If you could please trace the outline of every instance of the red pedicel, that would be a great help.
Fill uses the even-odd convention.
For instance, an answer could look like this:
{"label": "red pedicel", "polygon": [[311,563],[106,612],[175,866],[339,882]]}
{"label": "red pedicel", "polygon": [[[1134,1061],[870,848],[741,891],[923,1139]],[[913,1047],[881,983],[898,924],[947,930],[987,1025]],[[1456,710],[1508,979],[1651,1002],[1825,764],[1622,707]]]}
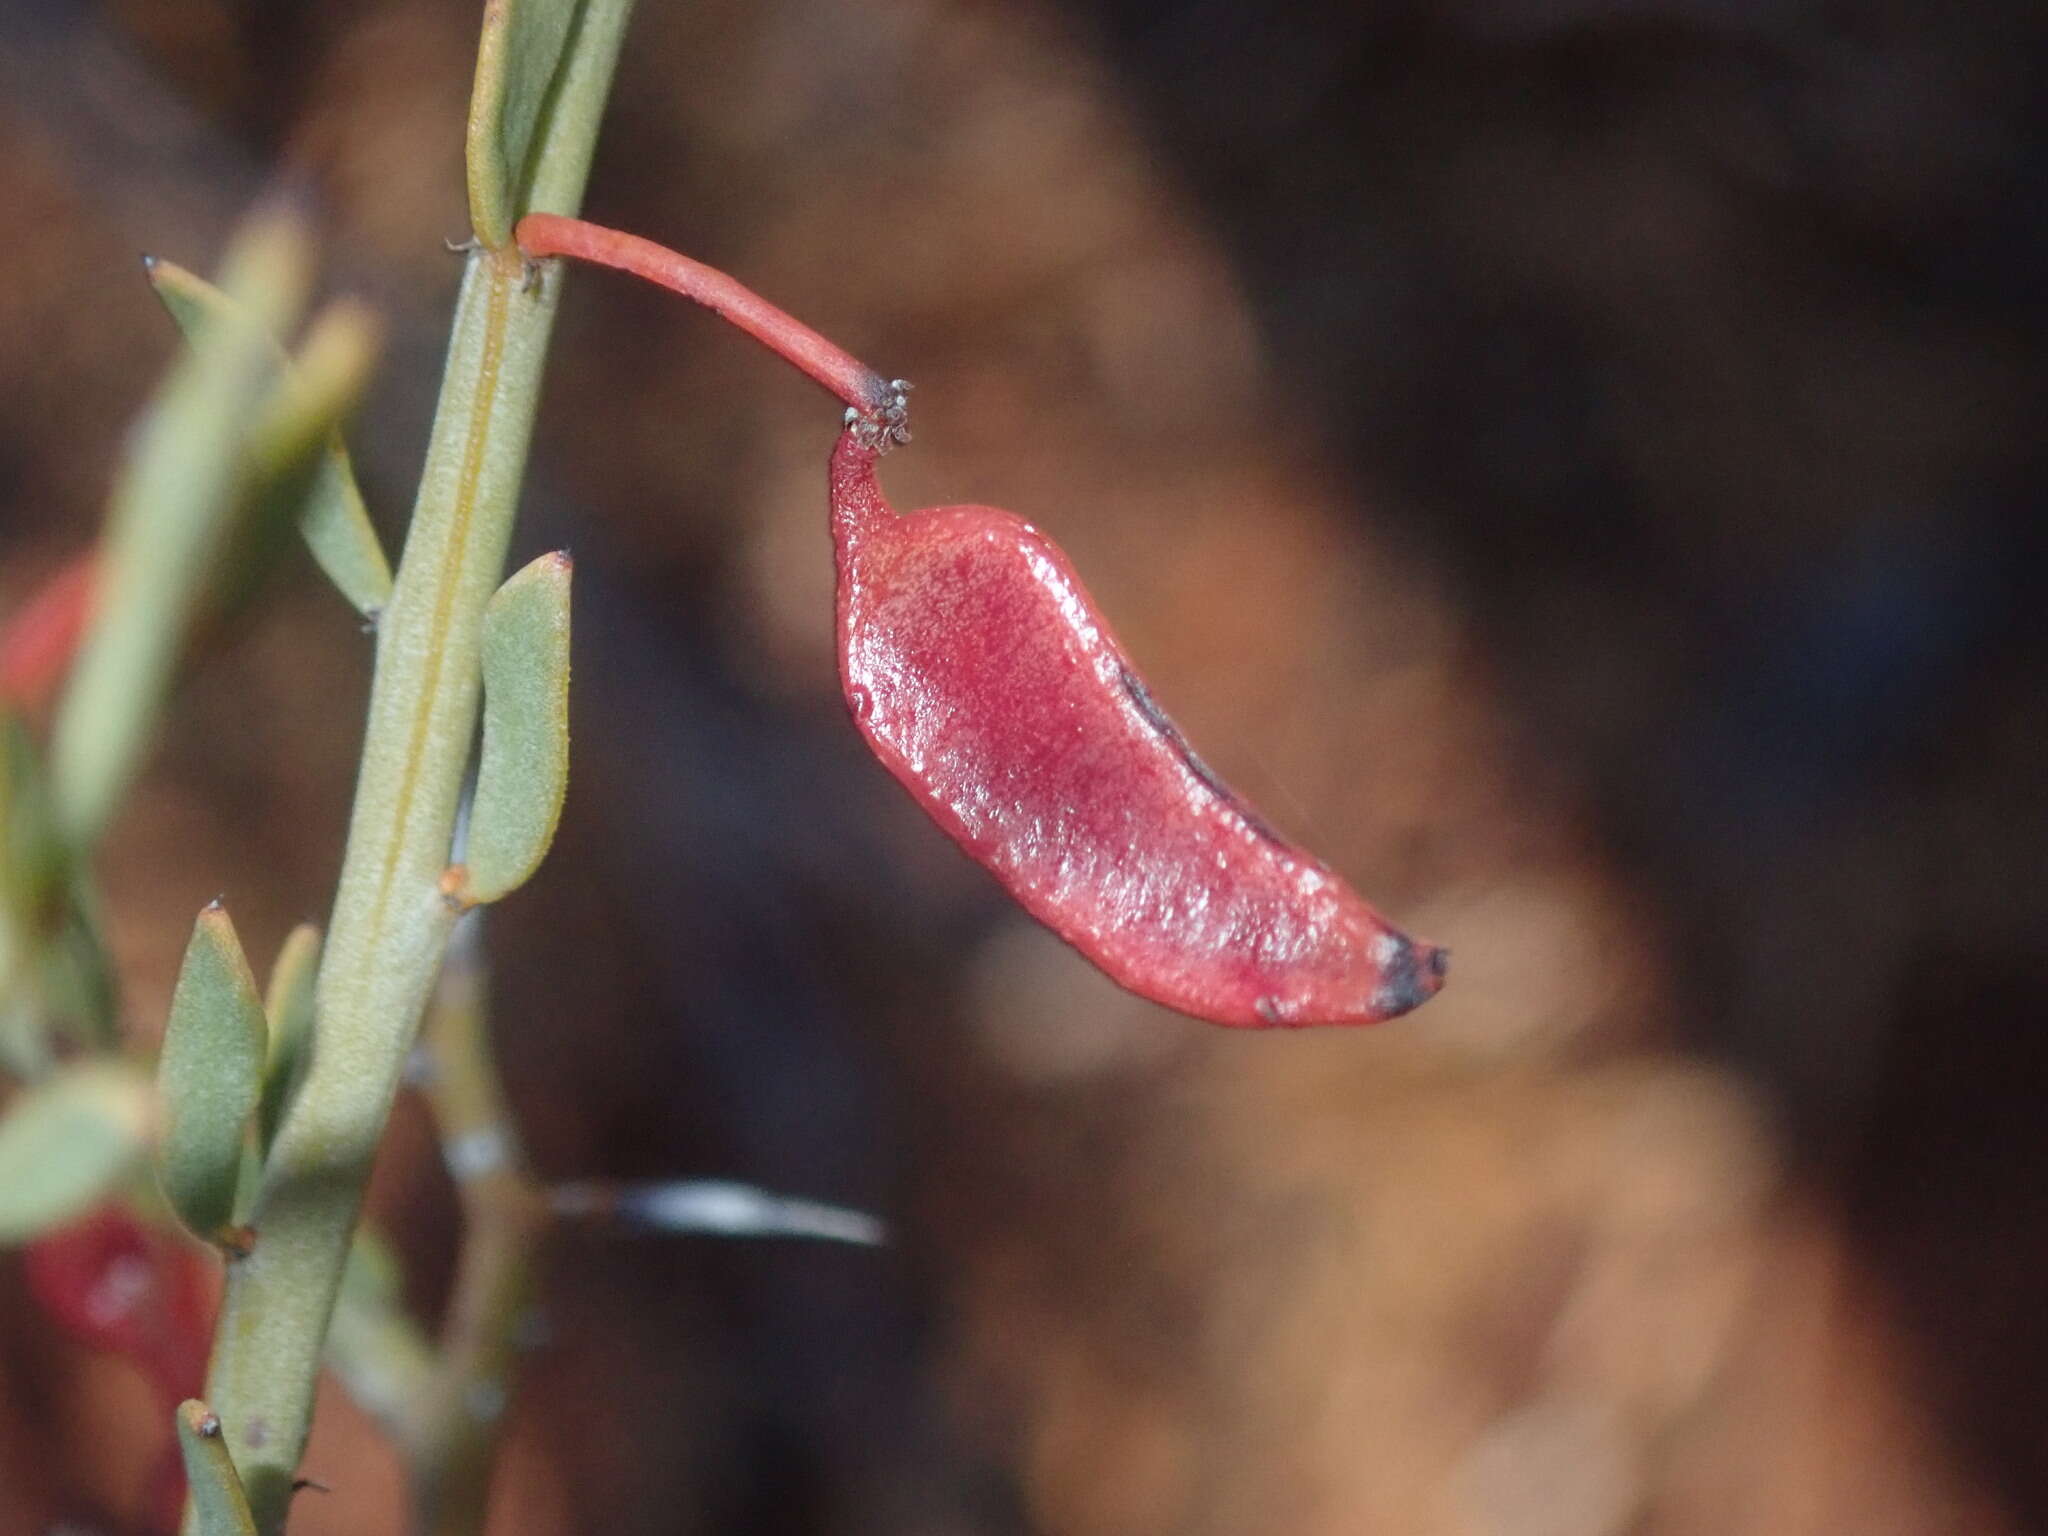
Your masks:
{"label": "red pedicel", "polygon": [[851,407],[830,467],[840,674],[848,705],[869,746],[940,827],[991,872],[1024,907],[1130,991],[1211,1022],[1238,1027],[1373,1023],[1413,1009],[1442,987],[1447,952],[1401,935],[1329,868],[1282,838],[1205,766],[1148,692],[1060,550],[1030,524],[1003,510],[967,505],[894,514],[875,483],[875,460],[893,442],[907,441],[902,390],[721,273],[638,238],[554,215],[523,219],[516,236],[530,256],[568,255],[631,271],[715,309],[830,389]]}

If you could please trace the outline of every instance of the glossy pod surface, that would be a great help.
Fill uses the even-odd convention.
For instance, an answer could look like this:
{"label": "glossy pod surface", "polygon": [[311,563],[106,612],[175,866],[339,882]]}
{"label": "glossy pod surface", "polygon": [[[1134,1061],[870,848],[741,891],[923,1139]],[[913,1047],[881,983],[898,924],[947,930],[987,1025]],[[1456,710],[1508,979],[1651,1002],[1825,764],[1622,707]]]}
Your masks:
{"label": "glossy pod surface", "polygon": [[875,452],[849,431],[834,450],[831,471],[841,677],[849,706],[870,747],[943,829],[989,870],[1023,906],[1131,992],[1220,1025],[1254,1027],[1377,1022],[1414,1008],[1442,986],[1445,952],[1399,934],[1329,868],[1280,837],[1198,759],[1150,696],[1060,550],[1028,523],[997,508],[958,505],[895,515],[875,484]]}

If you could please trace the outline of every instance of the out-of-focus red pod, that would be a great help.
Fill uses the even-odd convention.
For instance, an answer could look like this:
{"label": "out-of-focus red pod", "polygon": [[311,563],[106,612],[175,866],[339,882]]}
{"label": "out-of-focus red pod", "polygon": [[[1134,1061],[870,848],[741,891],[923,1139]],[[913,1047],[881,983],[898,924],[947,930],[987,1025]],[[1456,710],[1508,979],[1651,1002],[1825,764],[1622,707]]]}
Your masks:
{"label": "out-of-focus red pod", "polygon": [[78,1221],[34,1239],[22,1247],[22,1262],[28,1289],[45,1314],[80,1343],[131,1359],[171,1404],[198,1394],[203,1386],[211,1324],[211,1268],[204,1254],[180,1238],[150,1227],[119,1206],[104,1206]]}
{"label": "out-of-focus red pod", "polygon": [[[85,1346],[119,1355],[134,1364],[151,1384],[167,1413],[171,1407],[203,1390],[213,1312],[211,1266],[205,1256],[182,1238],[147,1226],[121,1207],[107,1205],[74,1223],[26,1243],[21,1253],[29,1294],[56,1325]],[[184,1470],[174,1437],[168,1435],[148,1478],[146,1503],[153,1529],[167,1534],[177,1529],[185,1496]]]}
{"label": "out-of-focus red pod", "polygon": [[49,578],[0,627],[0,702],[25,711],[39,708],[56,688],[75,653],[89,619],[97,562],[93,553],[76,558]]}

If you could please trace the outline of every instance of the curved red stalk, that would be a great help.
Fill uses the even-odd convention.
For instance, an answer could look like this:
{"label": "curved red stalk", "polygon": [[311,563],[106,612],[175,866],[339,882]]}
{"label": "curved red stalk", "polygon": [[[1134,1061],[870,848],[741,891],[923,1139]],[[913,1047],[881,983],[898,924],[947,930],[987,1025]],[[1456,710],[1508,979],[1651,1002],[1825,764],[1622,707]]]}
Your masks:
{"label": "curved red stalk", "polygon": [[723,272],[640,237],[569,217],[535,212],[519,220],[514,235],[521,250],[531,257],[571,257],[628,272],[667,288],[711,310],[794,365],[855,410],[863,413],[888,410],[901,388]]}

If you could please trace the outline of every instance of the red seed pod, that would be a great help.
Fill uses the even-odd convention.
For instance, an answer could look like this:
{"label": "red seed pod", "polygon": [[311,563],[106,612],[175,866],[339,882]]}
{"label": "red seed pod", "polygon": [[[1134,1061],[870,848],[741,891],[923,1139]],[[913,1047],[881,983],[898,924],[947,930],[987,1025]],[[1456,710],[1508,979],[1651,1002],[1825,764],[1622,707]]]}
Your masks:
{"label": "red seed pod", "polygon": [[909,438],[903,390],[723,273],[640,238],[553,214],[522,219],[516,237],[528,256],[569,256],[634,273],[709,307],[821,383],[850,407],[830,471],[841,677],[849,708],[871,748],[943,830],[993,873],[1021,904],[1128,990],[1206,1020],[1241,1027],[1379,1022],[1417,1006],[1442,987],[1447,952],[1401,935],[1327,867],[1283,839],[1203,764],[1145,688],[1060,550],[1029,524],[1002,510],[968,505],[895,515],[874,481],[878,453]]}
{"label": "red seed pod", "polygon": [[1401,935],[1325,865],[1283,839],[1197,757],[1145,687],[1061,551],[1029,523],[997,508],[958,505],[895,515],[875,484],[876,451],[849,429],[833,453],[830,476],[842,685],[855,720],[874,752],[930,816],[1032,913],[1128,990],[1208,1021],[1242,1027],[1378,1022],[1416,1007],[1442,986],[1446,952]]}
{"label": "red seed pod", "polygon": [[201,1390],[211,1329],[209,1264],[199,1251],[181,1239],[148,1227],[118,1206],[104,1206],[77,1221],[30,1241],[22,1248],[26,1287],[48,1317],[85,1345],[125,1356],[138,1366],[168,1401],[179,1401]]}
{"label": "red seed pod", "polygon": [[48,579],[0,627],[0,701],[25,709],[35,709],[49,696],[69,665],[89,618],[96,561],[90,553],[73,560]]}

